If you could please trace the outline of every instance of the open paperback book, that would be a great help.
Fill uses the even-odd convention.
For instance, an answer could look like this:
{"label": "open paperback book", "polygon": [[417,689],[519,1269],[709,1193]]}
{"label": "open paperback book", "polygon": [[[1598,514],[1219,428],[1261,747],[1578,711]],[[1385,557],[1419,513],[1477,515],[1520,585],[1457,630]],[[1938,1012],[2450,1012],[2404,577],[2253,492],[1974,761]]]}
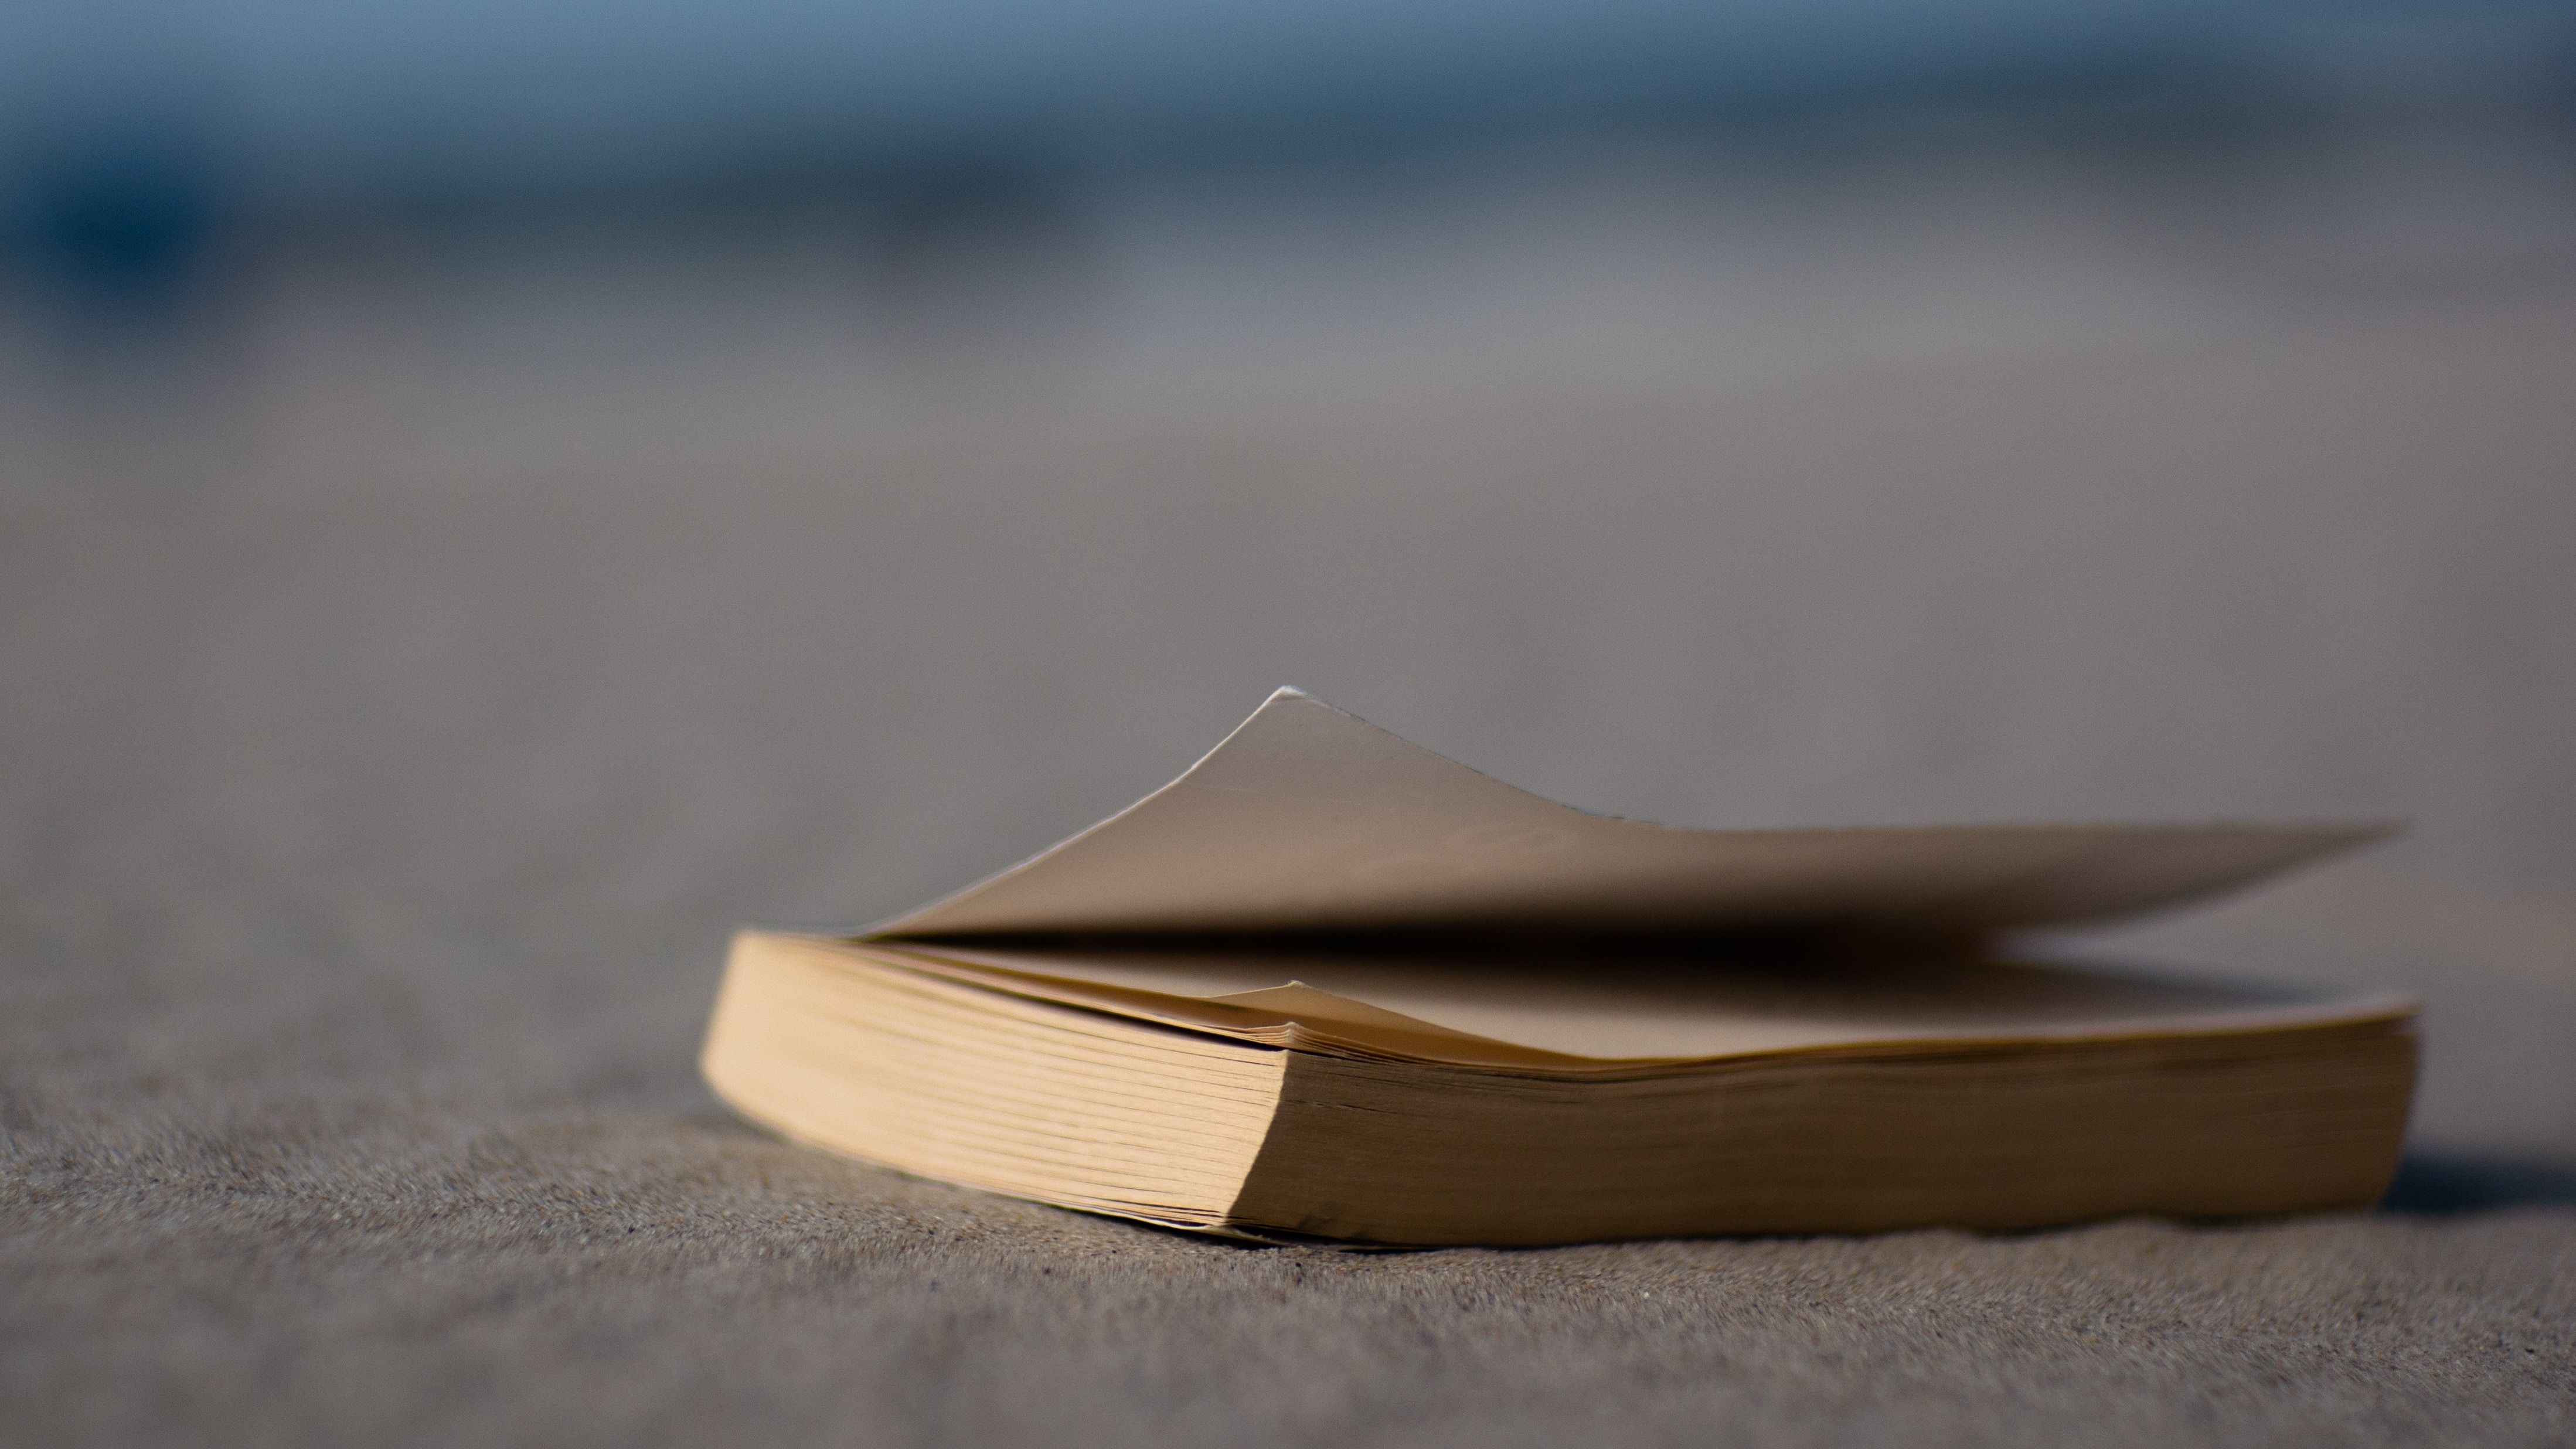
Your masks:
{"label": "open paperback book", "polygon": [[1516,790],[1288,689],[1179,779],[1116,816],[995,877],[857,934],[745,931],[736,939],[703,1054],[707,1080],[741,1112],[795,1139],[932,1177],[1192,1230],[1380,1244],[1533,1244],[1691,1234],[2032,1227],[2126,1214],[2233,1217],[2369,1205],[2394,1171],[2414,1085],[2414,1001],[2396,997],[2025,960],[2010,949],[2017,933],[2115,920],[2225,892],[2379,836],[2380,826],[2220,825],[1701,831],[1591,815]]}

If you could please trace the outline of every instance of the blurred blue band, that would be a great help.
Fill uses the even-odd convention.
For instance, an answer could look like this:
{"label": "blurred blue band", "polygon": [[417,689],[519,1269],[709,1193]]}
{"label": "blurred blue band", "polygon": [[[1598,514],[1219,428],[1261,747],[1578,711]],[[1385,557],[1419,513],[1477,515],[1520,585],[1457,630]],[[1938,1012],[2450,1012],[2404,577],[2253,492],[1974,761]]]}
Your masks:
{"label": "blurred blue band", "polygon": [[0,8],[0,166],[19,179],[76,161],[102,128],[129,154],[141,121],[200,130],[165,149],[206,149],[236,185],[266,200],[316,202],[423,192],[666,182],[767,166],[866,164],[971,151],[1070,163],[1381,147],[1601,122],[1721,120],[1892,94],[1984,89],[2045,94],[2125,87],[2181,111],[2224,90],[2228,104],[2405,74],[2518,68],[2568,79],[2576,6],[2467,0],[2324,4],[2258,0],[1419,0],[903,0],[899,3],[447,0],[438,6],[282,0],[19,0]]}
{"label": "blurred blue band", "polygon": [[0,14],[0,242],[59,295],[88,310],[163,307],[184,290],[231,218],[548,196],[760,186],[871,188],[936,212],[1087,167],[1367,156],[1592,128],[1763,125],[1871,105],[1963,104],[2184,134],[2237,129],[2410,87],[2528,95],[2541,110],[2576,115],[2576,5],[2480,0],[2321,4],[2265,0],[1435,0],[893,0],[889,3],[451,0],[435,5],[279,0],[17,0]]}

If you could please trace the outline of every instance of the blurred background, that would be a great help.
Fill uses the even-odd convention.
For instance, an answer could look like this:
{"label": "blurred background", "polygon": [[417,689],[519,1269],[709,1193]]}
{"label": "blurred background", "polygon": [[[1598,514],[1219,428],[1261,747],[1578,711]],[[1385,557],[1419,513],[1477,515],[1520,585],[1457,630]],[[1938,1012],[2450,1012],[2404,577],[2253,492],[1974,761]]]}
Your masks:
{"label": "blurred background", "polygon": [[1162,783],[1284,682],[1539,792],[1590,808],[1703,825],[2362,814],[2412,820],[2401,845],[2129,948],[2413,986],[2435,1002],[2427,1141],[2576,1159],[2576,458],[2576,5],[2424,0],[1374,0],[319,4],[316,0],[18,0],[0,9],[0,737],[11,948],[181,1061],[346,1062],[600,1100],[696,1101],[688,1051],[736,920],[866,920],[1005,865]]}

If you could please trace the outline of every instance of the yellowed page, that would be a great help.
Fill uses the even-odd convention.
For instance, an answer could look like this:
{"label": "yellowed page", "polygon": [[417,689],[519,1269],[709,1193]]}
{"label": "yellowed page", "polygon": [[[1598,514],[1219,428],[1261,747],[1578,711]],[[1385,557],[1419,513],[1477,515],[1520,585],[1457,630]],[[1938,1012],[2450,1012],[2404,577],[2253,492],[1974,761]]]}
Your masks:
{"label": "yellowed page", "polygon": [[1761,960],[1697,952],[1575,947],[1511,955],[1257,948],[1238,951],[1105,948],[1036,951],[852,941],[872,959],[1005,991],[1281,1045],[1331,1045],[1404,1059],[1576,1073],[1830,1049],[1965,1045],[2202,1034],[2402,1020],[2416,1011],[2412,998],[2087,965],[1889,955],[1858,959]]}
{"label": "yellowed page", "polygon": [[2384,834],[2374,825],[2053,826],[1722,831],[1683,829],[1596,815],[1544,800],[1429,752],[1295,690],[1282,690],[1189,772],[1132,807],[1021,865],[874,929],[880,934],[913,937],[1008,933],[1164,933],[1540,927],[1570,931],[1739,931],[1824,924],[1895,932],[1973,933],[2106,920],[2223,892]]}

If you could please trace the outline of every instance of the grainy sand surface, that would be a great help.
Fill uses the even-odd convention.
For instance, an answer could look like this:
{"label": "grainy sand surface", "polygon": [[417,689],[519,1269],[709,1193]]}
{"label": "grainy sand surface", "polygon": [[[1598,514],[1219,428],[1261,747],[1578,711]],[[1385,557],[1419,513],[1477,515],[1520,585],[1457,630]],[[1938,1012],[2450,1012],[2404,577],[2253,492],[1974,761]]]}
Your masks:
{"label": "grainy sand surface", "polygon": [[[0,498],[0,1420],[11,1443],[302,1444],[2567,1444],[2576,1412],[2576,775],[2576,291],[2529,277],[2078,345],[2045,339],[1964,358],[1842,355],[1763,373],[1669,359],[1467,386],[1068,392],[1010,385],[843,408],[786,362],[743,382],[731,411],[670,407],[600,350],[443,372],[428,343],[388,373],[310,364],[201,440],[16,433]],[[2115,943],[2131,953],[2409,986],[2432,1004],[2417,1149],[2388,1211],[2292,1223],[1361,1255],[1234,1247],[1002,1200],[820,1157],[736,1124],[697,1085],[691,1061],[726,931],[740,920],[864,920],[1002,866],[1165,780],[1279,683],[1294,683],[1473,764],[1575,804],[1697,824],[2272,814],[2411,815],[2408,842],[2270,895]]]}

